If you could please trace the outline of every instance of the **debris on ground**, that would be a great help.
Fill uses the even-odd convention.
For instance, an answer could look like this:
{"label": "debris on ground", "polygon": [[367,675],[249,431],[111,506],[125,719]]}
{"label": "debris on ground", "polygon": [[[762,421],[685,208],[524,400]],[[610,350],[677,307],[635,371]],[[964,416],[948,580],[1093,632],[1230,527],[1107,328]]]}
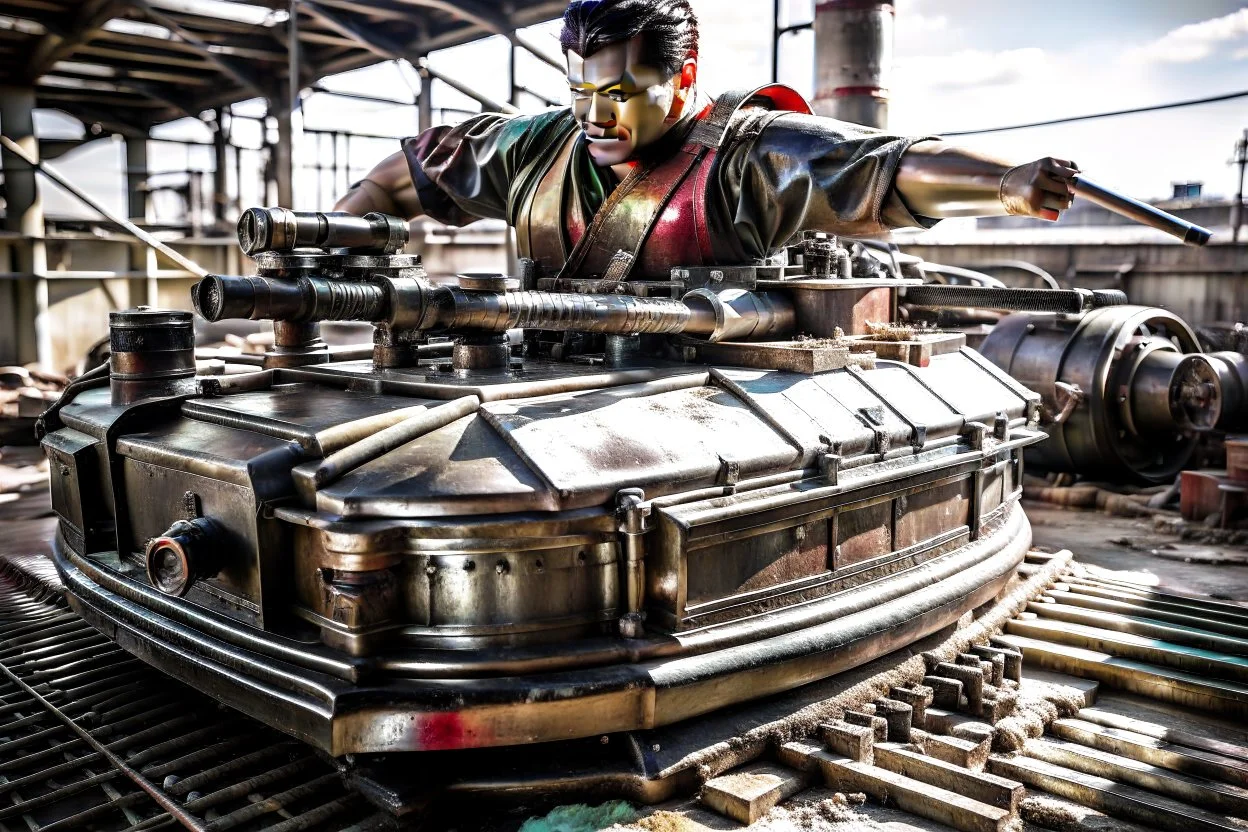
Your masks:
{"label": "debris on ground", "polygon": [[46,370],[36,364],[22,366],[0,366],[0,444],[35,445],[34,424],[37,417],[56,401],[70,380],[64,375]]}
{"label": "debris on ground", "polygon": [[996,722],[993,740],[993,749],[1000,752],[1012,752],[1020,750],[1026,741],[1041,736],[1056,719],[1074,716],[1085,705],[1082,691],[1064,685],[1025,679],[1019,690],[1014,712]]}

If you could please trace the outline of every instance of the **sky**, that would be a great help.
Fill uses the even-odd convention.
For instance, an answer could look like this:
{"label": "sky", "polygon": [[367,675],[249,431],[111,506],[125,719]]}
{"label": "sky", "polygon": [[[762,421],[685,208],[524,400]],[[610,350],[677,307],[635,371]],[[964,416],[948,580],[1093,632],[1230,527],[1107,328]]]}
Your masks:
{"label": "sky", "polygon": [[[1048,0],[1037,2],[987,0],[897,0],[894,58],[890,79],[890,131],[917,136],[1001,126],[1248,90],[1248,3],[1211,0]],[[1166,197],[1174,181],[1204,181],[1206,194],[1233,195],[1235,176],[1229,162],[1237,139],[1248,126],[1247,98],[1195,107],[954,139],[1021,163],[1047,155],[1073,160],[1094,180],[1142,198]],[[692,0],[701,20],[700,84],[708,94],[765,83],[770,77],[772,0]],[[415,131],[415,109],[315,94],[304,102],[303,124],[331,129],[347,124],[360,131],[398,137]],[[431,55],[432,65],[497,99],[506,99],[506,41],[492,38]],[[114,208],[122,208],[121,144],[107,139],[91,143],[53,164]],[[392,62],[326,79],[323,86],[410,99],[419,85],[410,68]],[[809,96],[813,86],[813,34],[806,32],[786,36],[781,45],[780,78]],[[336,184],[306,171],[296,182],[296,208],[328,208],[347,182],[344,173]],[[562,74],[521,52],[520,82],[555,100],[567,101]],[[210,151],[152,144],[153,170],[211,166]],[[387,140],[354,141],[351,157],[353,179],[398,146]],[[526,29],[525,36],[551,54],[558,54],[556,22]],[[72,135],[82,128],[63,116],[47,112],[38,121],[43,134]],[[471,101],[442,84],[434,84],[434,107],[476,109]],[[258,153],[244,153],[244,197],[263,202],[255,182]],[[186,120],[159,128],[162,135],[209,138],[205,126]],[[783,0],[785,20],[797,22],[810,19],[812,0]],[[87,216],[70,198],[44,190],[47,209]],[[330,145],[307,139],[299,152],[304,163],[327,159]],[[240,141],[258,144],[259,122],[237,122]],[[177,212],[176,199],[164,194],[157,207],[160,216]],[[262,114],[261,102],[249,102],[238,111]],[[529,98],[525,109],[541,109],[541,103]]]}

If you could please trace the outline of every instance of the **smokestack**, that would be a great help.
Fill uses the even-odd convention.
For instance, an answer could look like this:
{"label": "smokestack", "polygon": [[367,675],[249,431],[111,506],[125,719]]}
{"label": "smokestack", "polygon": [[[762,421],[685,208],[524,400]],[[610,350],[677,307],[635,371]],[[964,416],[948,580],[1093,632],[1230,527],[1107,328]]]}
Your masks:
{"label": "smokestack", "polygon": [[891,3],[874,0],[823,0],[816,5],[814,23],[816,63],[816,82],[813,109],[818,114],[882,129],[887,126],[888,86],[893,60],[895,10]]}

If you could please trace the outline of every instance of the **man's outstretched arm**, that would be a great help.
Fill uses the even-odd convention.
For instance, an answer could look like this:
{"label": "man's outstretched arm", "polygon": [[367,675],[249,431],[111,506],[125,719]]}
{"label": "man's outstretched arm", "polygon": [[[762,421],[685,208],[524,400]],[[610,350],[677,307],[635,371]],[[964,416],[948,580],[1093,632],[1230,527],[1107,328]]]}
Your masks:
{"label": "man's outstretched arm", "polygon": [[400,151],[384,159],[337,201],[333,210],[360,216],[372,212],[378,212],[413,219],[424,214],[404,152]]}
{"label": "man's outstretched arm", "polygon": [[1072,161],[1045,158],[1023,165],[1015,166],[987,154],[939,141],[924,141],[911,146],[903,156],[895,180],[895,189],[912,213],[933,219],[962,216],[1021,215],[1056,220],[1060,212],[1070,207],[1073,194],[1071,178],[1080,172]]}

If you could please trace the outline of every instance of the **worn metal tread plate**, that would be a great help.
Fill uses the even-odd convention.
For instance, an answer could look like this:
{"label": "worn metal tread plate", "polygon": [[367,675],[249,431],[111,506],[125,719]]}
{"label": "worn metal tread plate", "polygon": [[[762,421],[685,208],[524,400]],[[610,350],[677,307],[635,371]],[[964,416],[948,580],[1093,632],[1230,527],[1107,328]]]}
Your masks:
{"label": "worn metal tread plate", "polygon": [[59,582],[48,560],[0,557],[0,832],[148,831],[183,828],[205,832],[313,832],[382,830],[391,827],[391,820],[345,788],[333,764],[302,745],[240,715],[143,664],[67,609],[59,594]]}
{"label": "worn metal tread plate", "polygon": [[[1248,829],[1248,725],[1243,718],[1244,670],[1248,641],[1234,636],[1233,628],[1248,624],[1248,608],[1079,574],[1078,566],[1006,625],[1006,633],[991,640],[999,649],[1022,651],[1024,685],[1064,685],[1085,704],[1076,714],[1055,719],[1041,737],[1028,739],[1018,751],[974,754],[978,738],[987,743],[996,731],[955,682],[948,688],[959,697],[956,711],[930,706],[914,719],[912,744],[880,741],[880,733],[842,721],[821,725],[817,739],[791,741],[774,751],[779,763],[829,789],[865,792],[870,802],[890,806],[923,820],[914,823],[927,829],[932,821],[965,831],[1012,828],[1023,819],[1032,827],[1063,829],[1062,812],[1028,809],[1028,796],[1061,801],[1153,830],[1243,832]],[[759,784],[733,775],[744,767],[710,781],[717,795],[701,805],[742,820]],[[964,654],[956,664],[940,663],[932,673],[959,671],[959,682],[974,681],[971,654]],[[692,808],[689,829],[720,828]],[[773,766],[766,771],[775,783],[793,783]],[[1083,828],[1113,828],[1108,820],[1091,818]],[[846,719],[880,721],[873,714],[847,712]],[[795,792],[792,805],[799,806],[810,792]],[[983,660],[993,653],[978,647],[970,651]]]}

